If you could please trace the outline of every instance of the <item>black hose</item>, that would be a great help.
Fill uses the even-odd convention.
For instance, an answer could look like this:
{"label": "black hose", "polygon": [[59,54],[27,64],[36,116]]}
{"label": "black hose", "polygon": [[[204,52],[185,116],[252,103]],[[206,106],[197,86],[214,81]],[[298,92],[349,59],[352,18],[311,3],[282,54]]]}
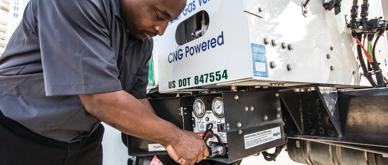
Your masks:
{"label": "black hose", "polygon": [[276,159],[281,152],[285,145],[280,146],[275,148],[275,152],[273,153],[268,153],[267,151],[263,151],[262,154],[263,156],[266,161],[276,161]]}
{"label": "black hose", "polygon": [[373,45],[372,51],[373,55],[373,61],[374,61],[372,65],[373,65],[373,68],[376,74],[377,85],[381,87],[385,86],[386,84],[384,78],[383,73],[380,67],[379,68],[379,64],[376,59],[376,55],[375,50],[376,50],[376,46],[381,35],[379,33]]}
{"label": "black hose", "polygon": [[377,36],[373,45],[372,51],[374,56],[375,56],[375,52],[377,44],[382,34],[380,32]]}

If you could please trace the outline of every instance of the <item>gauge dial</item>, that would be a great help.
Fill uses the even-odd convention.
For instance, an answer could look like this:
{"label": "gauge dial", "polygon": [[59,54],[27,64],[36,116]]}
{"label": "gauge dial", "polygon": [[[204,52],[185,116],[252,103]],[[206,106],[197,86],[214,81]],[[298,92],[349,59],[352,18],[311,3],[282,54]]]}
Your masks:
{"label": "gauge dial", "polygon": [[200,99],[196,99],[193,104],[193,111],[195,116],[199,118],[202,118],[205,114],[205,106],[204,102]]}
{"label": "gauge dial", "polygon": [[223,118],[224,116],[224,110],[223,99],[221,97],[217,97],[213,99],[212,106],[212,110],[215,116],[219,118]]}

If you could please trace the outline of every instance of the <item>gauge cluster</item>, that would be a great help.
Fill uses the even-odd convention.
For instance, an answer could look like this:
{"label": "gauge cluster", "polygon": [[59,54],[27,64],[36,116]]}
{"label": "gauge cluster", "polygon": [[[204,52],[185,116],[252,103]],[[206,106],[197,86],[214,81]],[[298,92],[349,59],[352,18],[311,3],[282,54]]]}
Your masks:
{"label": "gauge cluster", "polygon": [[[224,106],[222,97],[218,96],[215,96],[211,97],[199,97],[194,100],[193,107],[193,119],[192,117],[193,123],[193,132],[194,132],[201,136],[205,133],[207,129],[207,125],[211,123],[213,125],[212,126],[211,130],[214,134],[219,136],[222,143],[227,143],[226,128],[225,123]],[[208,140],[208,142],[219,142],[217,138],[213,137]]]}

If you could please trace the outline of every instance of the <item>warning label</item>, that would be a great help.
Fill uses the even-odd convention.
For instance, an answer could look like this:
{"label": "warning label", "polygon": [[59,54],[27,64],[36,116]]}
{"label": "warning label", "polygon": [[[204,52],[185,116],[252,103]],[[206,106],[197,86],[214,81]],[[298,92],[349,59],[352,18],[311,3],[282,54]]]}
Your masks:
{"label": "warning label", "polygon": [[280,126],[275,128],[270,129],[266,130],[257,132],[250,134],[244,135],[244,137],[245,149],[249,149],[266,143],[279,139],[281,139],[281,130]]}
{"label": "warning label", "polygon": [[166,151],[166,149],[160,144],[148,144],[148,151],[152,152],[161,151]]}

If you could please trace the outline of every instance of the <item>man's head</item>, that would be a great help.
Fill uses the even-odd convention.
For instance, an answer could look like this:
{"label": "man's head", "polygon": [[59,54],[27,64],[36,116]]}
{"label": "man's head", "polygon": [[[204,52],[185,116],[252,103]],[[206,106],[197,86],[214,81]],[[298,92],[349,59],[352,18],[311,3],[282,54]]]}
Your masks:
{"label": "man's head", "polygon": [[126,21],[129,29],[132,35],[138,39],[143,39],[163,34],[169,22],[179,16],[179,15],[184,8],[187,0],[121,0],[123,14],[125,15]]}

